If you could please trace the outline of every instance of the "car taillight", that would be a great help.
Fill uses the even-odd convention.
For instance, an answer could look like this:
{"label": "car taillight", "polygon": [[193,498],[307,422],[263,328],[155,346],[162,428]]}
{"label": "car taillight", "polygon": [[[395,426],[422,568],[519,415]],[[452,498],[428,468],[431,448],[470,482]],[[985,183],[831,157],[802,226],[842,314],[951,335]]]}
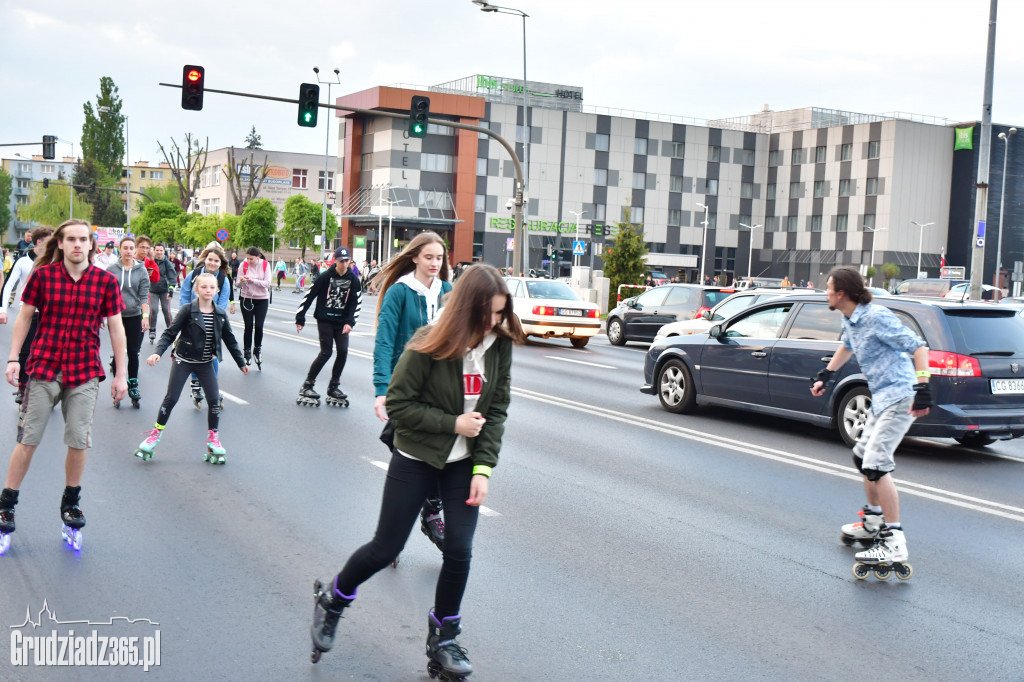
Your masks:
{"label": "car taillight", "polygon": [[556,315],[557,313],[555,307],[545,306],[533,306],[533,315]]}
{"label": "car taillight", "polygon": [[587,312],[587,317],[592,318],[599,318],[600,313],[598,309],[592,309],[588,311]]}
{"label": "car taillight", "polygon": [[928,355],[929,369],[933,375],[959,377],[981,377],[982,374],[979,361],[974,357],[951,352],[930,350]]}
{"label": "car taillight", "polygon": [[705,311],[709,311],[712,309],[707,306],[703,306],[697,310],[693,319],[701,319]]}

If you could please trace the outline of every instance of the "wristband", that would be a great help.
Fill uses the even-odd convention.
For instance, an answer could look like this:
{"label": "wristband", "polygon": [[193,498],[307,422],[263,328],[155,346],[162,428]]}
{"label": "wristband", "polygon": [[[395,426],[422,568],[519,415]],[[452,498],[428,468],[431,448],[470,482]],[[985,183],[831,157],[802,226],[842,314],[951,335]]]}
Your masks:
{"label": "wristband", "polygon": [[492,467],[484,465],[474,465],[472,472],[473,475],[481,475],[485,476],[489,478],[491,475]]}
{"label": "wristband", "polygon": [[15,363],[20,363],[20,360],[14,359],[16,360],[8,360],[8,364]]}
{"label": "wristband", "polygon": [[930,378],[931,374],[930,371],[924,370],[920,370],[916,372],[916,377],[921,378]]}

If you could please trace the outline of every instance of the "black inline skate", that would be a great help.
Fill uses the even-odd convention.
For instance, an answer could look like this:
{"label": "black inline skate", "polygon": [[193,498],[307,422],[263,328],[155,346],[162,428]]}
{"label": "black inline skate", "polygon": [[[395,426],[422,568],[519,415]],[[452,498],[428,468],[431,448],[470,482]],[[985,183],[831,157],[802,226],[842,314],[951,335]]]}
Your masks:
{"label": "black inline skate", "polygon": [[328,406],[341,407],[348,407],[349,403],[347,394],[340,390],[339,384],[331,383],[328,388],[325,401]]}
{"label": "black inline skate", "polygon": [[80,550],[82,546],[82,529],[86,524],[84,515],[79,506],[81,486],[71,487],[65,487],[61,503],[62,533],[62,538],[76,550]]}
{"label": "black inline skate", "polygon": [[138,409],[140,408],[141,394],[138,387],[138,378],[128,379],[128,396],[132,404],[132,408]]}
{"label": "black inline skate", "polygon": [[250,366],[252,362],[252,355],[251,350],[247,348],[243,352],[244,360],[246,366]]}
{"label": "black inline skate", "polygon": [[440,498],[428,498],[425,502],[421,510],[421,530],[443,553],[445,528],[442,514],[442,504]]}
{"label": "black inline skate", "polygon": [[322,653],[330,650],[333,646],[337,624],[345,608],[349,606],[356,596],[355,592],[350,596],[343,595],[336,587],[337,577],[331,582],[326,584],[317,579],[314,584],[314,597],[315,603],[312,624],[310,630],[313,647],[311,655],[311,662],[315,664],[320,660]]}
{"label": "black inline skate", "polygon": [[261,347],[258,346],[254,348],[253,355],[253,360],[257,366],[258,370],[262,371],[262,360]]}
{"label": "black inline skate", "polygon": [[201,409],[203,399],[203,395],[200,383],[197,379],[191,379],[191,396],[196,409]]}
{"label": "black inline skate", "polygon": [[432,679],[438,678],[444,682],[460,682],[472,673],[472,666],[468,658],[466,649],[458,645],[455,639],[461,632],[461,618],[458,614],[438,620],[432,608],[428,617],[429,630],[426,645],[426,654],[429,660],[427,668],[428,676]]}
{"label": "black inline skate", "polygon": [[320,407],[320,395],[314,389],[314,382],[307,379],[303,384],[296,402],[297,405],[305,406]]}
{"label": "black inline skate", "polygon": [[0,555],[5,554],[9,548],[11,543],[11,534],[16,530],[14,508],[18,501],[19,491],[7,488],[0,492]]}

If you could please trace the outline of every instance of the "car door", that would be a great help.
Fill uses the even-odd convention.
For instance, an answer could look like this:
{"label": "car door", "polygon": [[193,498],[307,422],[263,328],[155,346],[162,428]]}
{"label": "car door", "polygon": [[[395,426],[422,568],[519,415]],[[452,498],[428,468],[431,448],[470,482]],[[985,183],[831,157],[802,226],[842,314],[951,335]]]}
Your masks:
{"label": "car door", "polygon": [[768,390],[772,406],[817,415],[824,413],[826,406],[825,397],[814,397],[809,390],[814,376],[825,367],[840,346],[841,324],[841,312],[829,310],[827,301],[799,303],[792,315],[792,320],[774,346],[769,365]]}
{"label": "car door", "polygon": [[669,287],[657,287],[644,292],[637,297],[632,307],[626,309],[623,315],[623,325],[624,333],[627,339],[646,340],[653,340],[658,328],[664,323],[660,321],[660,306],[664,301]]}
{"label": "car door", "polygon": [[768,373],[773,347],[794,303],[780,303],[740,313],[722,326],[722,333],[716,338],[710,336],[702,347],[700,359],[701,392],[709,396],[757,404],[767,404],[769,399],[768,384]]}

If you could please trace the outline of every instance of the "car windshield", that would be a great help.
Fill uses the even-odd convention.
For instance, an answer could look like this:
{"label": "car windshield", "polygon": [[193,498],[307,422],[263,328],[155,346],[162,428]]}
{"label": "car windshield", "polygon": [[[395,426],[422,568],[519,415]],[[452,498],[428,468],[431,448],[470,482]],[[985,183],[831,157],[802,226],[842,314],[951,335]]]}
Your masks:
{"label": "car windshield", "polygon": [[723,301],[734,294],[736,290],[731,289],[727,290],[704,290],[705,298],[705,305],[712,307],[717,304]]}
{"label": "car windshield", "polygon": [[525,282],[530,298],[541,299],[554,299],[581,300],[574,291],[565,284],[558,281],[551,280],[549,281],[527,281]]}
{"label": "car windshield", "polygon": [[1003,355],[1024,356],[1024,319],[1011,310],[947,310],[946,314],[957,345],[956,352],[969,355]]}
{"label": "car windshield", "polygon": [[723,320],[732,316],[738,312],[747,308],[756,300],[756,296],[751,295],[749,296],[737,296],[729,299],[716,308],[713,319],[717,321]]}

